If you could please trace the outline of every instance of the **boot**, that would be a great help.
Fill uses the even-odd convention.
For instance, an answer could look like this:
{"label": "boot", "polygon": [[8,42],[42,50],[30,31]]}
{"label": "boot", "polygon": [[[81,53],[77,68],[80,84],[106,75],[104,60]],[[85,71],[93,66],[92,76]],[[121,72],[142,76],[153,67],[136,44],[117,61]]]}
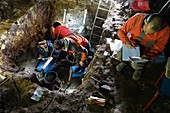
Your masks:
{"label": "boot", "polygon": [[126,64],[122,62],[120,63],[116,66],[116,71],[120,72],[125,66]]}
{"label": "boot", "polygon": [[142,70],[135,70],[135,72],[133,74],[132,79],[136,81],[140,79],[142,74]]}

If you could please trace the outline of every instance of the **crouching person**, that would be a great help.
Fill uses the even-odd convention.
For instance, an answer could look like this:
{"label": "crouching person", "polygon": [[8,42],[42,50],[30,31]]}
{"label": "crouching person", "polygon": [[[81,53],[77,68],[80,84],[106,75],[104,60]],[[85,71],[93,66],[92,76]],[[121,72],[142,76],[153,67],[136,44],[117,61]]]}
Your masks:
{"label": "crouching person", "polygon": [[[147,59],[151,62],[160,63],[165,61],[166,60],[165,56],[163,52],[165,45],[167,42],[170,35],[170,29],[168,25],[164,20],[161,15],[156,13],[154,14],[150,14],[150,15],[142,13],[143,14],[137,14],[127,20],[119,30],[118,33],[118,35],[121,41],[125,44],[127,48],[133,48],[137,46],[139,46],[140,47],[141,55],[142,58]],[[138,80],[140,79],[142,74],[143,68],[146,62],[144,63],[132,63],[132,66],[135,70],[132,77],[133,80]],[[116,70],[119,71],[121,71],[125,65],[125,64],[126,63],[122,62],[116,66]]]}
{"label": "crouching person", "polygon": [[69,54],[72,54],[74,58],[76,56],[78,64],[76,67],[71,67],[70,70],[71,68],[69,76],[68,84],[71,84],[72,73],[74,72],[75,73],[79,72],[82,73],[84,72],[88,64],[87,59],[87,53],[88,53],[86,48],[82,46],[68,38],[63,38],[65,39],[55,40],[54,42],[54,46],[57,50],[61,50],[65,51]]}
{"label": "crouching person", "polygon": [[46,73],[50,71],[54,71],[57,70],[57,69],[59,65],[60,64],[56,63],[58,57],[60,53],[58,53],[60,52],[56,50],[55,51],[54,46],[51,41],[47,40],[42,40],[44,41],[40,41],[38,44],[37,48],[36,48],[39,54],[38,60],[39,62],[36,67],[36,71]]}

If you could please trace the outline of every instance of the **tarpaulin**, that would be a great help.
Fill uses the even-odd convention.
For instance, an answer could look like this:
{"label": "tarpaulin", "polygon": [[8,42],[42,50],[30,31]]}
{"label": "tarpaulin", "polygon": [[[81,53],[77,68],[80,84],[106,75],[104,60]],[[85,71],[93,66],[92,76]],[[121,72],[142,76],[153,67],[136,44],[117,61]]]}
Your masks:
{"label": "tarpaulin", "polygon": [[87,66],[86,68],[83,72],[80,70],[77,72],[74,71],[80,66],[71,66],[70,69],[73,70],[72,77],[73,78],[79,77],[85,75],[86,74]]}

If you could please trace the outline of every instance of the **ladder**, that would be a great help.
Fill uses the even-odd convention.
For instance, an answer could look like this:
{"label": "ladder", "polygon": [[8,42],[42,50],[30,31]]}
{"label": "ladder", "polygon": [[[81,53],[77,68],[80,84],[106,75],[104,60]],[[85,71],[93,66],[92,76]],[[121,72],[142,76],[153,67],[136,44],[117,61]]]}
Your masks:
{"label": "ladder", "polygon": [[104,22],[107,18],[111,9],[111,5],[112,7],[111,3],[107,3],[106,5],[108,6],[104,6],[102,3],[105,1],[103,0],[99,0],[98,6],[96,12],[94,20],[91,31],[89,40],[92,44],[96,44],[95,45],[100,43],[102,36],[102,35],[104,32],[104,30],[102,26],[104,23]]}

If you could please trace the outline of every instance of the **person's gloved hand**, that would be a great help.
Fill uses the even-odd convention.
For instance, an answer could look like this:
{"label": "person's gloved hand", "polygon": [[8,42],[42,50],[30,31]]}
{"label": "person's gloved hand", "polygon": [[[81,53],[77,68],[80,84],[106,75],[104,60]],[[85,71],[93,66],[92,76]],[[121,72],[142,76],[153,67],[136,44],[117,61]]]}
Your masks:
{"label": "person's gloved hand", "polygon": [[148,59],[148,56],[144,55],[140,58],[144,59]]}
{"label": "person's gloved hand", "polygon": [[47,60],[45,59],[47,58],[42,58],[43,61]]}
{"label": "person's gloved hand", "polygon": [[67,83],[67,87],[71,86],[71,81],[68,81]]}
{"label": "person's gloved hand", "polygon": [[170,70],[166,69],[165,74],[165,78],[166,76],[169,80],[170,78],[170,76],[168,71]]}
{"label": "person's gloved hand", "polygon": [[40,57],[39,56],[38,61],[41,61],[43,59]]}
{"label": "person's gloved hand", "polygon": [[71,53],[74,55],[72,56],[76,56],[76,52]]}
{"label": "person's gloved hand", "polygon": [[82,66],[84,66],[84,62],[82,61],[81,61],[78,63]]}
{"label": "person's gloved hand", "polygon": [[135,46],[132,42],[126,41],[126,43],[125,44],[127,48],[131,49],[135,47]]}
{"label": "person's gloved hand", "polygon": [[165,75],[166,78],[170,79],[170,76]]}
{"label": "person's gloved hand", "polygon": [[46,59],[44,58],[39,57],[38,60],[39,61],[44,61]]}

